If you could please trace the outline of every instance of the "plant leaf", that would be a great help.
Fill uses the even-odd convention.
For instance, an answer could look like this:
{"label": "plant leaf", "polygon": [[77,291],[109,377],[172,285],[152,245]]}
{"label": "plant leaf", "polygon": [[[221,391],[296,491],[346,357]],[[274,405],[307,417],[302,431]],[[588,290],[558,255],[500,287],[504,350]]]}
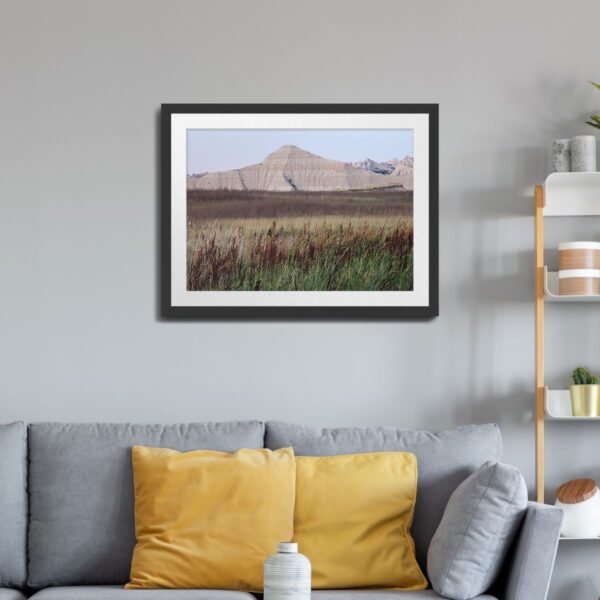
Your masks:
{"label": "plant leaf", "polygon": [[589,81],[589,83],[595,87],[600,90],[600,83],[592,82],[594,81]]}

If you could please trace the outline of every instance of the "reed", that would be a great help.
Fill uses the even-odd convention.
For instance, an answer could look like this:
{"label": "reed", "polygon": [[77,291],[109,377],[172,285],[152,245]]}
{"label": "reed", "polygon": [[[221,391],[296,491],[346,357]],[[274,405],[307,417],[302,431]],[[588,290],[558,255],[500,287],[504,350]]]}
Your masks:
{"label": "reed", "polygon": [[287,218],[285,227],[274,220],[267,226],[224,228],[219,224],[214,226],[192,221],[188,224],[188,290],[223,291],[384,291],[412,289],[412,259],[413,239],[412,218],[401,218],[381,224],[353,220],[346,217],[318,223]]}

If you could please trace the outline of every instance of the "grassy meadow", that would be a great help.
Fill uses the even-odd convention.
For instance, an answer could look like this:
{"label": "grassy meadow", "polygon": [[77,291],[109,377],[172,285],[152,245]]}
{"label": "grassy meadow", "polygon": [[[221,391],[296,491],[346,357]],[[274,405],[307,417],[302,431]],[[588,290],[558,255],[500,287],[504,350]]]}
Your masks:
{"label": "grassy meadow", "polygon": [[350,192],[291,192],[215,191],[189,190],[188,194],[187,281],[189,291],[395,291],[412,289],[412,253],[413,249],[412,192],[375,190]]}

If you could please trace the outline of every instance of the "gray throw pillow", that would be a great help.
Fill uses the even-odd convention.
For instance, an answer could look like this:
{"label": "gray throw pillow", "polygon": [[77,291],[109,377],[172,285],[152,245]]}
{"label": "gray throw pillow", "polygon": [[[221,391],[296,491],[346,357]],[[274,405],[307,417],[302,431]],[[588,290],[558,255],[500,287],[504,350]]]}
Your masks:
{"label": "gray throw pillow", "polygon": [[527,507],[528,495],[524,478],[516,468],[506,464],[487,462],[459,485],[450,497],[441,521],[433,537],[428,551],[427,570],[431,585],[438,594],[453,600],[470,600],[488,591],[498,574]]}

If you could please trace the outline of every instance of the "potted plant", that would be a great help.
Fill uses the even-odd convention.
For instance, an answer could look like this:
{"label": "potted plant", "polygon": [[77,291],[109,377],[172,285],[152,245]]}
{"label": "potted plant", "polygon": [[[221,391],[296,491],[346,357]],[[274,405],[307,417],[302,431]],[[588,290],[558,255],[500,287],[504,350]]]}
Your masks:
{"label": "potted plant", "polygon": [[[600,115],[592,115],[588,118],[591,120],[585,122],[589,125],[590,125],[595,128],[600,129]],[[590,84],[600,90],[600,83],[598,83],[590,81]]]}
{"label": "potted plant", "polygon": [[595,417],[600,416],[600,386],[596,377],[590,374],[588,370],[582,367],[579,367],[573,370],[573,384],[570,389],[573,416],[578,417]]}

